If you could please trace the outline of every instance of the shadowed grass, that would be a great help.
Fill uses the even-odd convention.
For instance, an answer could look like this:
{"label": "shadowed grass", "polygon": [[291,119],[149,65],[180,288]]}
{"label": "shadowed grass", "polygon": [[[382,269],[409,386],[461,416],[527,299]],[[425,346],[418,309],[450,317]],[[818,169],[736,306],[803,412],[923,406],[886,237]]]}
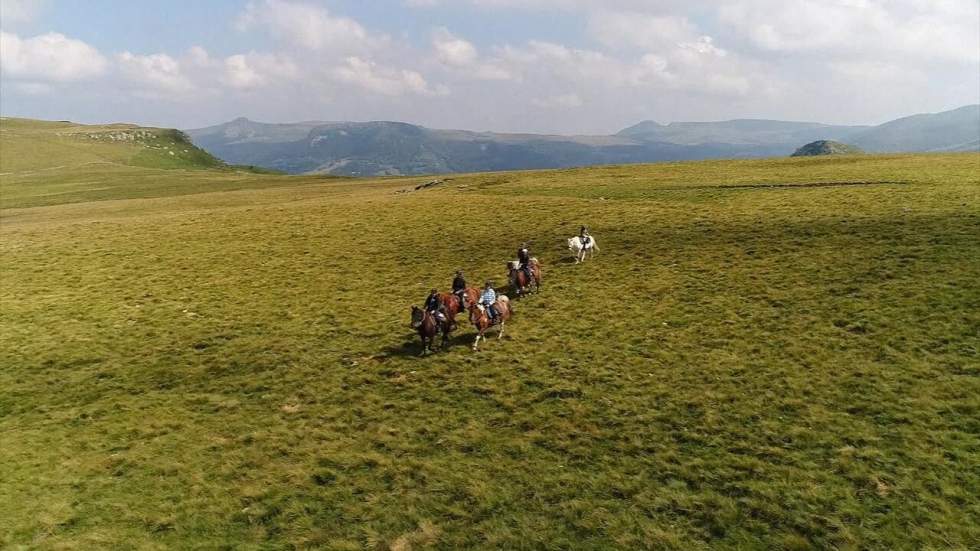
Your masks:
{"label": "shadowed grass", "polygon": [[[0,403],[0,544],[17,548],[172,547],[419,549],[968,548],[980,538],[980,287],[980,156],[972,154],[693,163],[462,176],[427,190],[399,194],[415,181],[325,182],[262,175],[270,182],[303,186],[3,210]],[[506,336],[472,354],[470,327],[445,351],[421,360],[407,314],[433,284],[446,287],[454,269],[464,268],[472,280],[504,279],[503,265],[524,238],[545,266],[541,293],[518,302]],[[589,224],[603,248],[596,261],[573,266],[562,246],[582,222]]]}

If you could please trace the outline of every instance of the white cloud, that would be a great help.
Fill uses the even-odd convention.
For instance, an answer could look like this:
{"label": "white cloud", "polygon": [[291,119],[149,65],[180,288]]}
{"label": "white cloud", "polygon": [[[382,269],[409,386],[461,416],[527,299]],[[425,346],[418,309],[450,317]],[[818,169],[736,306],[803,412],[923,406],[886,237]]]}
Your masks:
{"label": "white cloud", "polygon": [[198,67],[209,67],[213,62],[208,52],[203,47],[197,46],[192,46],[187,53],[188,64]]}
{"label": "white cloud", "polygon": [[225,67],[225,81],[231,86],[235,88],[252,88],[262,85],[266,83],[266,79],[251,66],[244,55],[238,54],[226,58],[224,63]]}
{"label": "white cloud", "polygon": [[472,73],[473,77],[479,80],[497,81],[510,80],[515,79],[514,74],[499,62],[495,60],[491,60],[476,67]]}
{"label": "white cloud", "polygon": [[293,61],[287,58],[270,54],[253,53],[228,56],[224,61],[222,81],[233,88],[240,89],[251,89],[271,85],[278,81],[293,79],[299,75],[300,71]]}
{"label": "white cloud", "polygon": [[324,8],[316,5],[285,0],[264,0],[259,2],[250,2],[236,21],[236,27],[241,31],[245,31],[258,29],[267,31],[279,39],[303,48],[316,51],[331,51],[345,53],[356,52],[378,47],[389,40],[383,35],[371,36],[365,28],[355,20],[347,17],[333,15]]}
{"label": "white cloud", "polygon": [[818,3],[805,0],[753,0],[725,5],[719,12],[720,20],[764,51],[791,53],[816,53],[823,56],[850,57],[860,59],[897,57],[922,61],[934,60],[975,64],[980,58],[980,4],[974,0],[948,0],[925,3],[908,0],[829,0]]}
{"label": "white cloud", "polygon": [[172,95],[180,96],[192,92],[196,87],[183,72],[179,61],[166,54],[136,55],[127,51],[116,56],[117,65],[124,78],[135,85],[144,94],[152,97],[165,98],[172,98]]}
{"label": "white cloud", "polygon": [[336,79],[342,82],[354,85],[373,92],[390,96],[397,96],[407,94],[430,95],[440,96],[449,94],[448,88],[442,85],[431,86],[420,73],[415,71],[394,69],[381,66],[372,61],[353,56],[347,58],[344,64],[334,69],[333,74]]}
{"label": "white cloud", "polygon": [[445,28],[438,28],[433,32],[432,44],[436,60],[443,65],[452,69],[455,73],[464,77],[480,80],[508,80],[514,77],[499,60],[488,60],[482,59],[476,47],[470,42],[456,36]]}
{"label": "white cloud", "polygon": [[558,78],[585,83],[593,81],[609,84],[617,84],[623,82],[623,75],[619,72],[627,66],[617,59],[598,51],[574,48],[551,42],[532,40],[522,47],[505,46],[500,51],[500,56],[506,67],[521,74],[525,78],[533,78],[537,75],[551,75]]}
{"label": "white cloud", "polygon": [[[216,53],[188,43],[180,49],[141,55],[144,45],[123,43],[116,50],[101,53],[83,42],[53,33],[28,38],[5,27],[0,52],[5,110],[49,103],[48,111],[88,109],[88,113],[66,112],[63,117],[87,117],[131,106],[138,117],[149,111],[156,120],[211,122],[244,114],[276,120],[327,118],[412,120],[433,126],[579,132],[608,131],[643,118],[674,120],[743,117],[801,118],[831,122],[874,122],[917,111],[935,111],[977,101],[980,57],[980,3],[976,0],[647,0],[401,0],[390,5],[391,17],[408,19],[397,34],[388,35],[348,16],[362,12],[362,3],[321,0],[248,0],[232,25],[267,48]],[[454,20],[459,16],[485,19],[488,26],[498,26],[517,16],[530,22],[492,38],[428,25],[432,19]],[[16,20],[41,25],[32,1],[0,0],[5,26]],[[227,22],[214,20],[215,33]],[[432,10],[413,12],[404,5]],[[70,3],[58,9],[80,10]]]}
{"label": "white cloud", "polygon": [[454,66],[468,66],[473,64],[477,60],[478,56],[477,50],[472,43],[457,37],[452,34],[445,28],[439,28],[433,34],[433,46],[436,52],[437,58],[443,63]]}
{"label": "white cloud", "polygon": [[682,90],[695,93],[742,95],[752,91],[752,80],[764,81],[759,73],[739,60],[725,59],[726,53],[712,44],[711,38],[703,37],[694,41],[678,44],[671,50],[660,53],[647,53],[636,59],[614,57],[598,51],[571,48],[558,44],[534,41],[521,48],[507,47],[500,53],[507,67],[533,83],[533,87],[541,86],[580,89],[607,88],[634,88]]}
{"label": "white cloud", "polygon": [[601,11],[588,18],[588,32],[604,46],[621,49],[633,47],[651,51],[674,47],[697,36],[696,30],[686,17],[676,16],[652,15],[630,12]]}
{"label": "white cloud", "polygon": [[96,49],[82,41],[69,38],[59,33],[48,33],[25,39],[11,33],[0,31],[0,70],[6,75],[12,78],[56,82],[66,82],[96,77],[104,73],[107,65],[106,60]]}

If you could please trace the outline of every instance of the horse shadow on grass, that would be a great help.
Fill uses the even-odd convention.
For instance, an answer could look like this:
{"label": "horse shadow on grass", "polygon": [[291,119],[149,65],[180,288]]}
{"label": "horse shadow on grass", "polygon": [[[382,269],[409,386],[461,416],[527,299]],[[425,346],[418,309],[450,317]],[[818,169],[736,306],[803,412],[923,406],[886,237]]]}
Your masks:
{"label": "horse shadow on grass", "polygon": [[[398,357],[403,358],[417,358],[422,357],[422,344],[420,339],[416,333],[405,334],[400,344],[395,344],[382,348],[376,358],[382,361],[389,359]],[[435,349],[426,355],[436,355],[443,352],[451,351],[459,347],[470,347],[476,334],[470,333],[462,333],[458,328],[449,338],[444,345]],[[436,342],[442,344],[441,335]]]}

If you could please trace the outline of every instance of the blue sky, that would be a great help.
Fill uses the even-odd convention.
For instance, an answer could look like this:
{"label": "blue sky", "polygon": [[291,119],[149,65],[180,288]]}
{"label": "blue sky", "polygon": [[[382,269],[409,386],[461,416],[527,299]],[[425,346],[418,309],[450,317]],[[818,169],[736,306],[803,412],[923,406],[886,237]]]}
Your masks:
{"label": "blue sky", "polygon": [[123,121],[187,128],[217,123],[240,115],[266,121],[395,119],[435,126],[480,130],[579,133],[610,133],[645,118],[661,121],[772,118],[840,123],[875,123],[912,113],[938,111],[980,101],[980,3],[976,0],[711,0],[228,0],[151,2],[111,1],[3,0],[0,4],[0,110],[5,115],[98,122]]}
{"label": "blue sky", "polygon": [[[199,45],[210,51],[230,55],[245,50],[270,48],[271,44],[264,36],[235,32],[233,21],[249,2],[236,0],[210,0],[206,1],[174,0],[154,4],[116,0],[87,0],[81,10],[79,2],[41,1],[38,16],[23,28],[37,34],[54,29],[107,51],[126,49],[135,53],[151,54],[162,51],[179,51],[190,44]],[[474,10],[462,5],[449,5],[431,9],[418,9],[401,2],[336,0],[310,3],[326,7],[330,12],[354,18],[367,27],[405,38],[420,47],[428,42],[431,29],[440,26],[452,28],[477,45],[491,45],[497,42],[518,42],[528,37],[561,42],[575,42],[582,34],[582,23],[567,13],[514,10],[492,10],[492,17],[485,17],[488,10],[480,10],[479,17],[474,17]]]}

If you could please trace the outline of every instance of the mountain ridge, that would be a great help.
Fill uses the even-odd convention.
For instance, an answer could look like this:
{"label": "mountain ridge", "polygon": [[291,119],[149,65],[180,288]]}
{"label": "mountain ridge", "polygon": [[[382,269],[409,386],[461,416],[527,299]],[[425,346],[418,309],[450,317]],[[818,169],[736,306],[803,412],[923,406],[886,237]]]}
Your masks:
{"label": "mountain ridge", "polygon": [[712,122],[670,122],[642,121],[610,135],[565,135],[438,129],[397,121],[307,121],[295,123],[264,123],[240,117],[226,123],[186,131],[194,143],[229,163],[253,165],[293,173],[323,173],[352,176],[406,175],[548,168],[569,168],[578,166],[726,158],[754,158],[790,155],[802,145],[821,140],[845,141],[869,152],[980,151],[980,104],[938,113],[913,115],[874,126],[852,126],[764,119],[736,119]]}

